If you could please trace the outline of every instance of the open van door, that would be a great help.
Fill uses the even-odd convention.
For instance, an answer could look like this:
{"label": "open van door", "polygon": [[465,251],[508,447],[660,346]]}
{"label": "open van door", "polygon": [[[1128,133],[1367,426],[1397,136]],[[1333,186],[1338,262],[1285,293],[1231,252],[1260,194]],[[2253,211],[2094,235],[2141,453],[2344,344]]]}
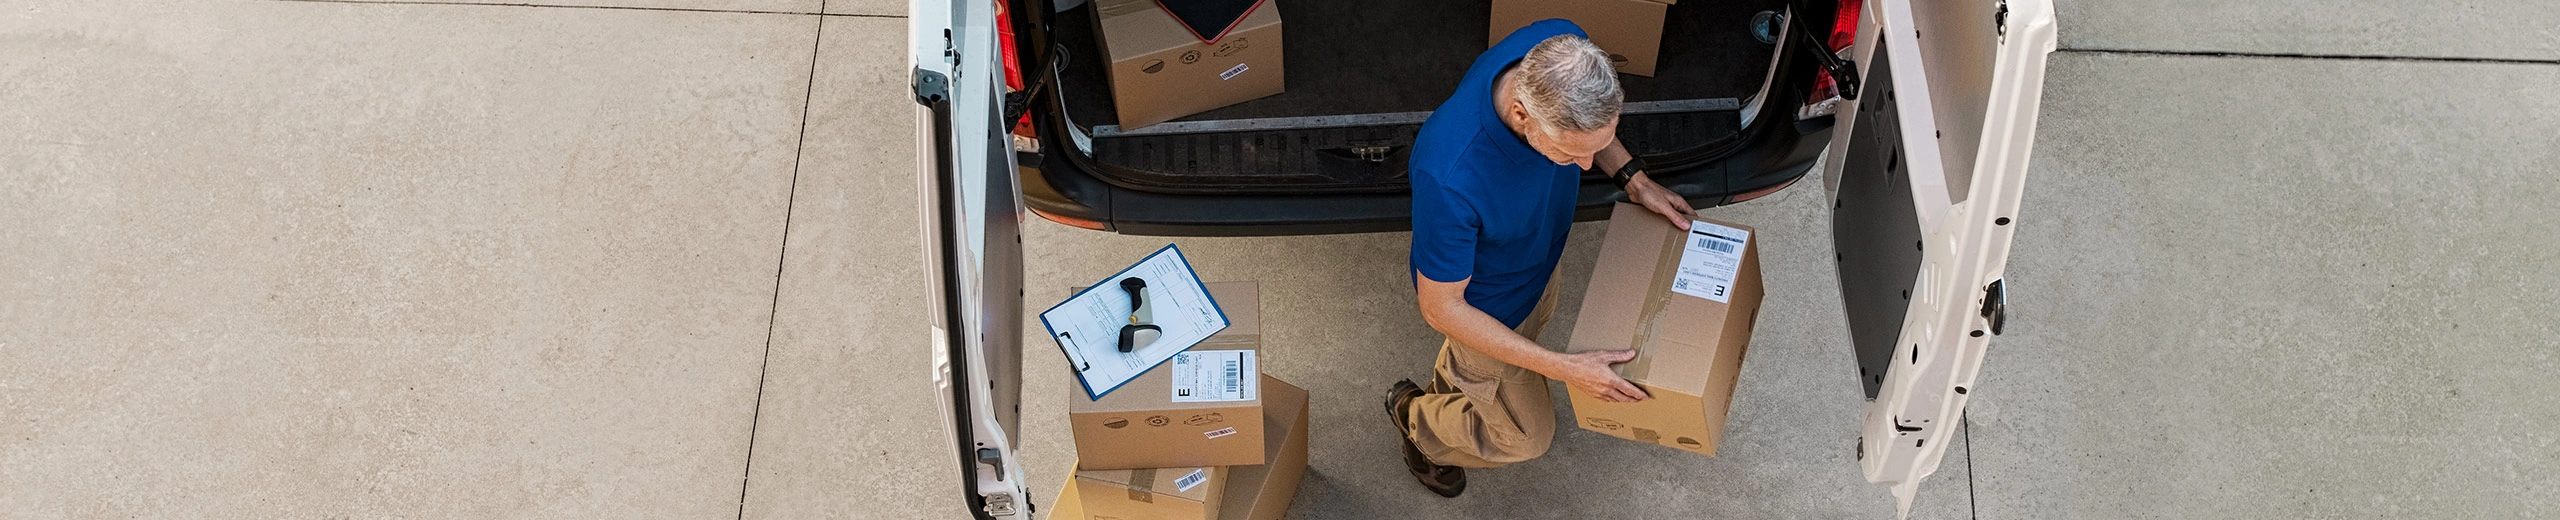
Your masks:
{"label": "open van door", "polygon": [[1021,204],[1014,156],[1003,121],[1005,82],[994,1],[911,0],[909,10],[913,90],[918,106],[921,211],[930,290],[932,375],[951,437],[969,510],[980,519],[1027,519],[1033,517],[1016,449],[1019,430],[1022,301]]}
{"label": "open van door", "polygon": [[2004,330],[2006,287],[2002,281],[2034,135],[2046,58],[2057,44],[2051,0],[1961,0],[1957,1],[1865,0],[1857,37],[1847,56],[1863,76],[1856,95],[1840,108],[1822,172],[1831,203],[1841,289],[1867,404],[1857,454],[1867,479],[1890,487],[1906,516],[1918,482],[1937,469],[1950,435],[1956,434],[1988,342]]}

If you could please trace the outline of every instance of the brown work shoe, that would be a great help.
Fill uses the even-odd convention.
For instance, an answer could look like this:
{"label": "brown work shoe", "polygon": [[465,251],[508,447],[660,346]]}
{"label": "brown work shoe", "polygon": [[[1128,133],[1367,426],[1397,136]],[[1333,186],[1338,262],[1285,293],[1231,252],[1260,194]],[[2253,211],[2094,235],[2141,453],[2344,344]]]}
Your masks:
{"label": "brown work shoe", "polygon": [[1455,497],[1463,493],[1467,483],[1464,468],[1434,464],[1413,442],[1407,423],[1410,402],[1423,394],[1422,390],[1410,380],[1401,380],[1390,387],[1385,403],[1385,407],[1398,431],[1405,463],[1418,482],[1431,491],[1444,497]]}

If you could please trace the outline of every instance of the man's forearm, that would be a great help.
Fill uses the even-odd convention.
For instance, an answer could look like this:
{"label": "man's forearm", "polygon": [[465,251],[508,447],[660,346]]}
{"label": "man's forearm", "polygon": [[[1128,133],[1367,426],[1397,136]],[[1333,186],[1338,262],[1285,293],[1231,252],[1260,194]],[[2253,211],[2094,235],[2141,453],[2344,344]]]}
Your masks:
{"label": "man's forearm", "polygon": [[1543,374],[1552,374],[1557,365],[1556,354],[1535,342],[1534,338],[1524,337],[1483,311],[1462,303],[1453,305],[1444,303],[1436,306],[1432,312],[1426,313],[1426,321],[1436,330],[1479,352],[1509,364]]}
{"label": "man's forearm", "polygon": [[1633,159],[1631,152],[1627,151],[1621,142],[1613,138],[1610,144],[1595,155],[1595,164],[1603,174],[1614,176],[1616,171]]}

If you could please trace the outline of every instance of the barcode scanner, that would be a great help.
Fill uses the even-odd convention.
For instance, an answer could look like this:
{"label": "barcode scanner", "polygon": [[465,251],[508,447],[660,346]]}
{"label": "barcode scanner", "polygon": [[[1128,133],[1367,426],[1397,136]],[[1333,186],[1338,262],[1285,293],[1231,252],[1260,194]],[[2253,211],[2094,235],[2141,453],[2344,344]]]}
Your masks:
{"label": "barcode scanner", "polygon": [[1118,344],[1119,352],[1128,353],[1151,344],[1162,335],[1161,328],[1152,323],[1152,310],[1144,296],[1146,284],[1143,279],[1132,277],[1121,281],[1119,285],[1128,295],[1132,303],[1132,309],[1128,324],[1121,329]]}

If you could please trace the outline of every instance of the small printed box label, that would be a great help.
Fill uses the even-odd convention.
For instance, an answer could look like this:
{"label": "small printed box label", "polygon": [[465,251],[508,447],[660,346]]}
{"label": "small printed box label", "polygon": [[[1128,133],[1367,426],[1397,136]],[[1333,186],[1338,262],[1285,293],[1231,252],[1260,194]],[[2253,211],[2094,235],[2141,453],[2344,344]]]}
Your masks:
{"label": "small printed box label", "polygon": [[1207,476],[1204,469],[1194,469],[1189,473],[1179,478],[1175,481],[1178,491],[1186,492],[1199,485],[1205,482]]}
{"label": "small printed box label", "polygon": [[1249,65],[1244,63],[1240,63],[1235,66],[1221,73],[1220,77],[1222,81],[1230,80],[1240,74],[1249,70]]}
{"label": "small printed box label", "polygon": [[1255,399],[1259,372],[1255,365],[1255,350],[1221,350],[1217,351],[1192,351],[1176,354],[1171,361],[1171,402],[1215,402],[1248,401]]}
{"label": "small printed box label", "polygon": [[1750,235],[1749,231],[1702,221],[1694,221],[1685,238],[1683,250],[1671,289],[1675,292],[1723,303],[1729,303],[1730,295]]}
{"label": "small printed box label", "polygon": [[1232,427],[1227,427],[1216,430],[1205,432],[1204,435],[1209,439],[1214,439],[1238,433],[1236,429]]}

